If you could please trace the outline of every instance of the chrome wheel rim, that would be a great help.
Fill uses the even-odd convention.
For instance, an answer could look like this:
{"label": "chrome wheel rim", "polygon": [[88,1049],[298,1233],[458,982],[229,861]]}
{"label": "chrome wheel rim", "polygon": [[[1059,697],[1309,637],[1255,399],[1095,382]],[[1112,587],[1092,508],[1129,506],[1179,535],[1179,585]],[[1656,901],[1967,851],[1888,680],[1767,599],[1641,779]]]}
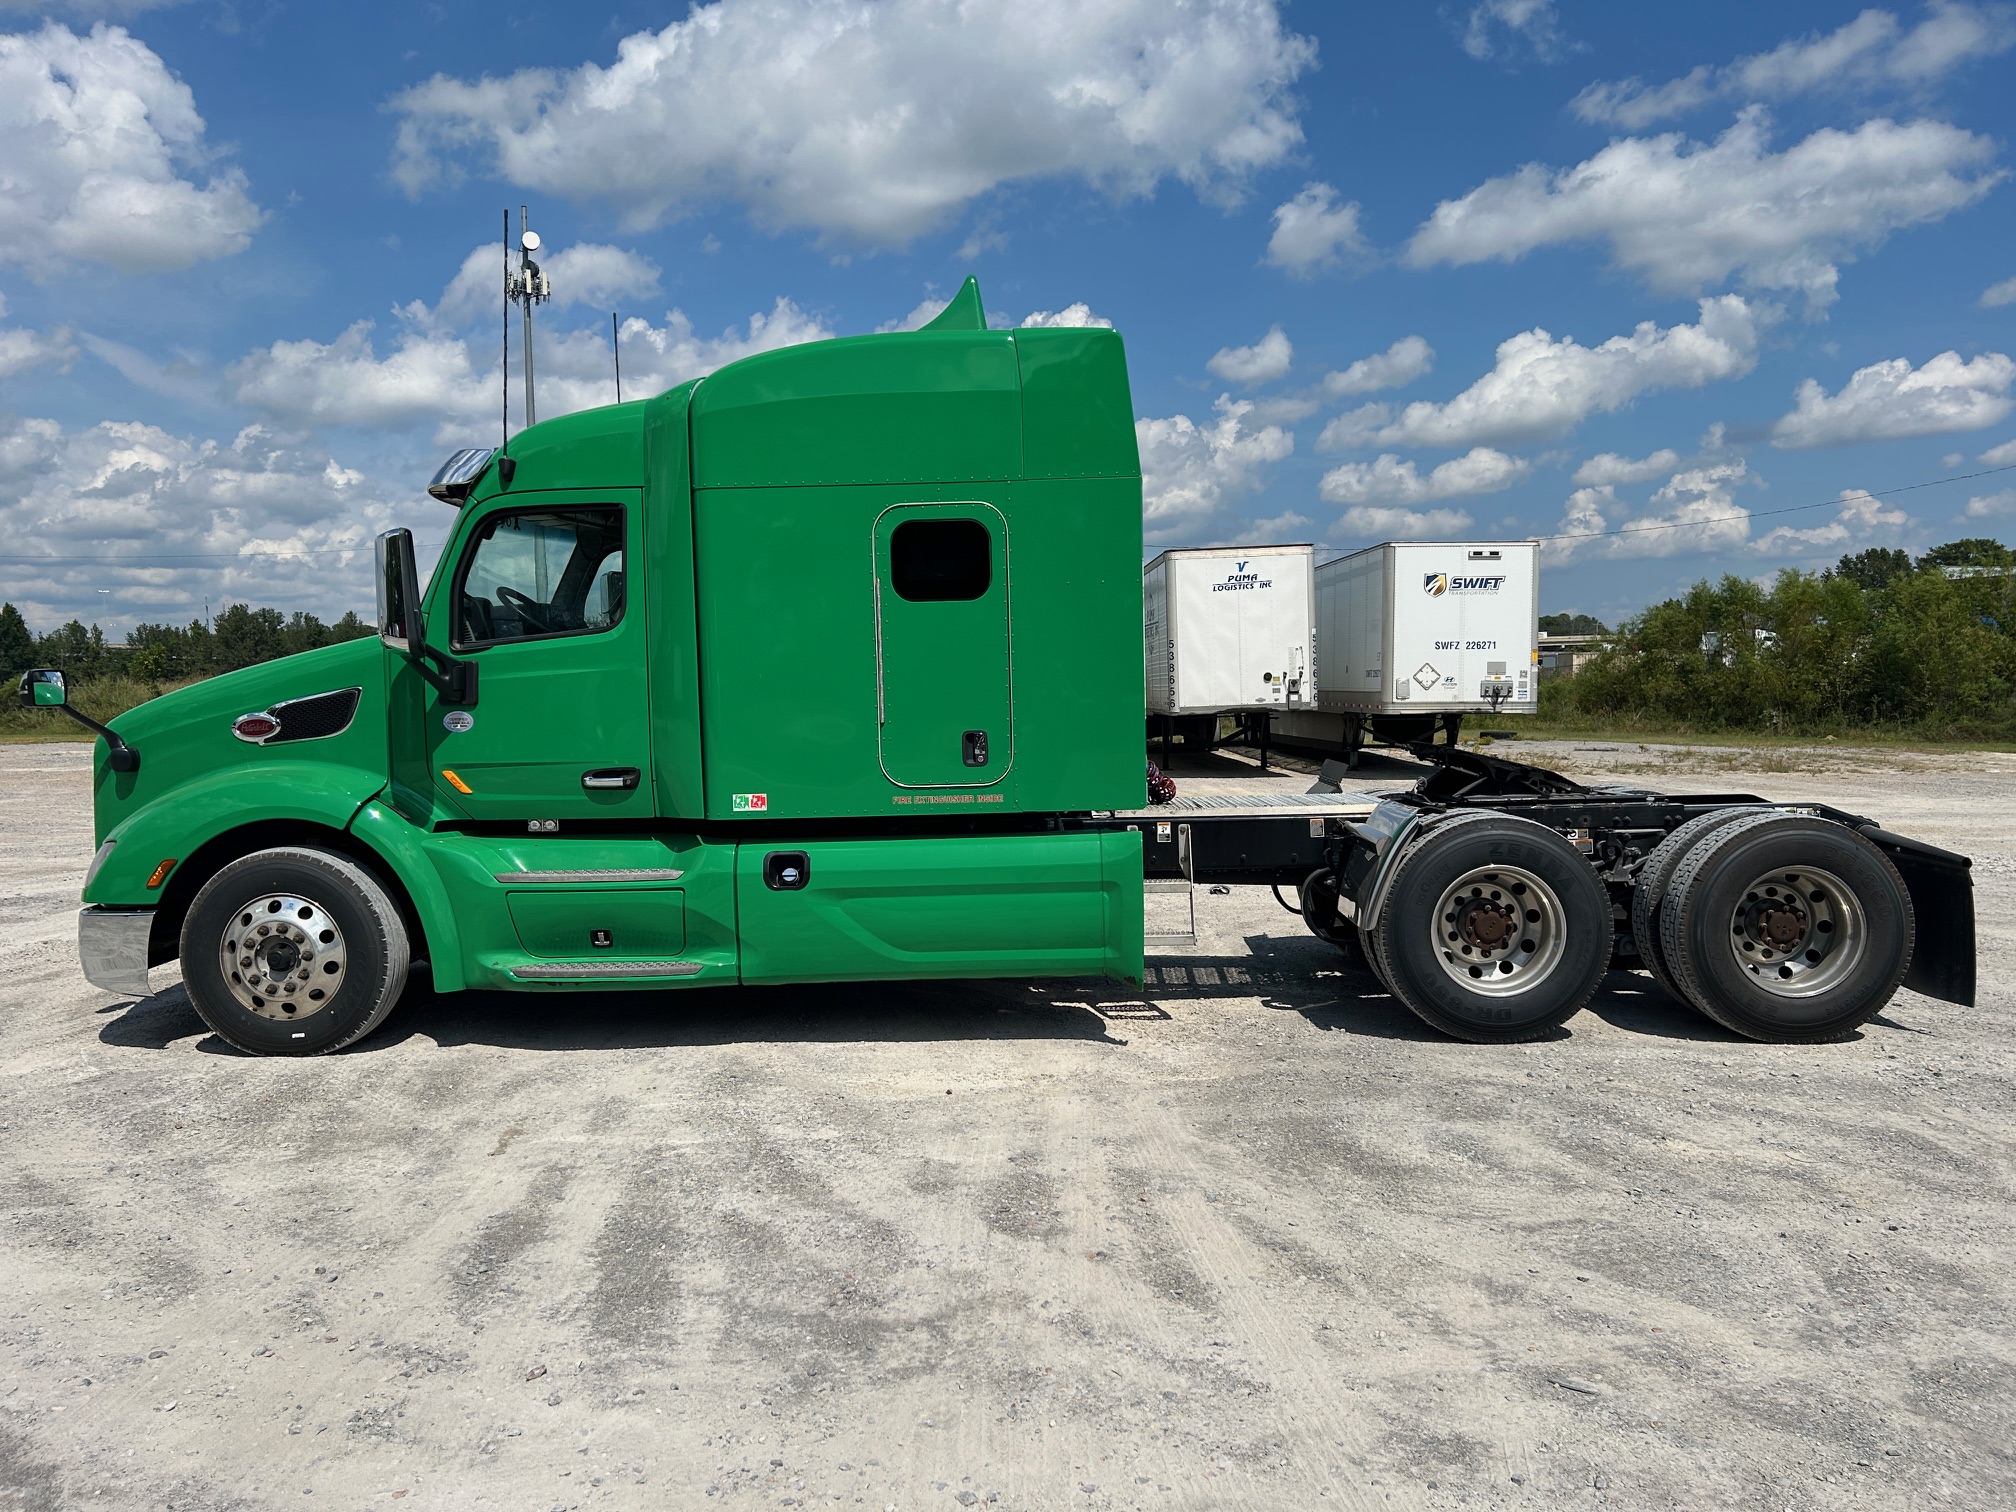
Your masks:
{"label": "chrome wheel rim", "polygon": [[1739,969],[1766,993],[1785,998],[1807,998],[1829,991],[1854,971],[1866,950],[1869,937],[1868,919],[1859,899],[1837,876],[1819,869],[1790,866],[1762,874],[1746,887],[1733,908],[1727,937],[1729,950]]}
{"label": "chrome wheel rim", "polygon": [[264,895],[241,906],[227,924],[218,948],[223,977],[236,1001],[255,1014],[276,1020],[297,1021],[311,1017],[330,1006],[347,973],[347,953],[343,936],[333,916],[319,902],[289,894]]}
{"label": "chrome wheel rim", "polygon": [[1431,918],[1430,931],[1435,957],[1447,975],[1467,992],[1497,998],[1516,997],[1541,985],[1559,965],[1566,950],[1566,920],[1560,900],[1551,887],[1538,876],[1517,867],[1497,866],[1470,870],[1445,888]]}

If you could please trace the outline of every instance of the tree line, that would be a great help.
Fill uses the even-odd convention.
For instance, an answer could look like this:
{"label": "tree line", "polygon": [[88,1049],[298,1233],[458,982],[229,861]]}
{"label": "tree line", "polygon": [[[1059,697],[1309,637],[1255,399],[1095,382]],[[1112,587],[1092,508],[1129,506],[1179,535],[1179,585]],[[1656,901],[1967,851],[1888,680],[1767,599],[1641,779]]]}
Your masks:
{"label": "tree line", "polygon": [[121,676],[152,683],[193,681],[307,650],[376,634],[375,628],[351,610],[331,625],[312,614],[238,604],[229,605],[211,621],[194,620],[185,626],[146,623],[135,626],[120,644],[108,640],[96,623],[87,627],[77,619],[38,635],[33,632],[12,602],[0,604],[0,677],[10,682],[30,667],[55,667],[80,683]]}
{"label": "tree line", "polygon": [[1574,677],[1543,684],[1542,715],[1613,726],[1817,734],[1875,730],[1932,739],[2016,739],[2016,552],[1995,540],[1976,538],[1938,546],[1915,560],[1905,551],[1877,548],[1847,556],[1823,572],[1783,571],[1768,589],[1738,576],[1702,582],[1622,623],[1611,642]]}

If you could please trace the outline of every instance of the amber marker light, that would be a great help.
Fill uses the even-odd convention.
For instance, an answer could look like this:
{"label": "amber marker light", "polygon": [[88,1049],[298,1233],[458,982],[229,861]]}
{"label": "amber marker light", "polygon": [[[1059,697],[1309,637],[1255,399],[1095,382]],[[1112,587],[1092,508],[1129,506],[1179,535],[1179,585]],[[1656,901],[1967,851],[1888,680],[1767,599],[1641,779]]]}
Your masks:
{"label": "amber marker light", "polygon": [[171,871],[177,864],[177,858],[166,858],[161,861],[150,875],[145,885],[148,890],[153,890],[161,886]]}
{"label": "amber marker light", "polygon": [[443,769],[441,775],[452,787],[462,794],[473,794],[473,789],[460,778],[453,770]]}

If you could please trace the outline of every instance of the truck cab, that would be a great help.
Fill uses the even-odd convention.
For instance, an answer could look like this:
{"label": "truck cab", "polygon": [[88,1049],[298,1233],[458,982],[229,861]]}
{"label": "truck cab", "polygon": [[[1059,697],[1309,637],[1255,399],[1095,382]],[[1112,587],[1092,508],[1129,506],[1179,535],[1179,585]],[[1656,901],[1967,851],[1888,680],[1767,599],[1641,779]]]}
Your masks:
{"label": "truck cab", "polygon": [[179,957],[193,1003],[221,1037],[254,1053],[313,1054],[354,1042],[391,1011],[413,959],[428,963],[436,990],[558,991],[901,978],[1064,975],[1142,977],[1141,836],[1070,819],[1143,804],[1139,735],[1141,483],[1121,337],[1105,329],[989,330],[973,282],[924,330],[830,341],[759,354],[651,399],[565,415],[450,460],[431,490],[456,519],[424,586],[406,530],[378,541],[380,635],[224,675],[144,704],[115,720],[95,765],[96,838],[79,937],[87,977],[116,992],[145,992],[147,967]]}

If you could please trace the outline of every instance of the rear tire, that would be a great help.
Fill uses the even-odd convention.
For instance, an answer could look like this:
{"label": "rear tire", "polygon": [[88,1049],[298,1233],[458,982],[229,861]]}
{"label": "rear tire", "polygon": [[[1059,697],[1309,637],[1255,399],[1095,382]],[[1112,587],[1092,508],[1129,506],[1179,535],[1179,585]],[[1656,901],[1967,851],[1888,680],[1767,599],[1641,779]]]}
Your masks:
{"label": "rear tire", "polygon": [[288,847],[255,852],[224,867],[198,890],[185,918],[180,941],[184,986],[204,1022],[229,1044],[250,1054],[308,1056],[339,1050],[374,1030],[397,1003],[410,967],[410,946],[401,916],[377,878],[347,857],[315,849]]}
{"label": "rear tire", "polygon": [[1708,835],[1734,821],[1759,811],[1753,808],[1732,808],[1698,816],[1680,825],[1650,853],[1639,872],[1634,885],[1631,928],[1638,955],[1660,986],[1678,1002],[1688,1002],[1663,954],[1661,922],[1673,874],[1686,855]]}
{"label": "rear tire", "polygon": [[1673,875],[1660,921],[1663,957],[1687,999],[1710,1018],[1746,1038],[1783,1043],[1814,1043],[1841,1038],[1884,1009],[1908,970],[1916,931],[1909,893],[1890,861],[1863,837],[1837,823],[1783,812],[1749,814],[1693,847]]}
{"label": "rear tire", "polygon": [[1608,896],[1592,867],[1561,835],[1537,823],[1505,815],[1463,816],[1434,830],[1402,854],[1367,942],[1376,972],[1399,1000],[1427,1023],[1454,1037],[1482,1044],[1531,1040],[1552,1030],[1586,1005],[1610,965],[1612,933]]}

